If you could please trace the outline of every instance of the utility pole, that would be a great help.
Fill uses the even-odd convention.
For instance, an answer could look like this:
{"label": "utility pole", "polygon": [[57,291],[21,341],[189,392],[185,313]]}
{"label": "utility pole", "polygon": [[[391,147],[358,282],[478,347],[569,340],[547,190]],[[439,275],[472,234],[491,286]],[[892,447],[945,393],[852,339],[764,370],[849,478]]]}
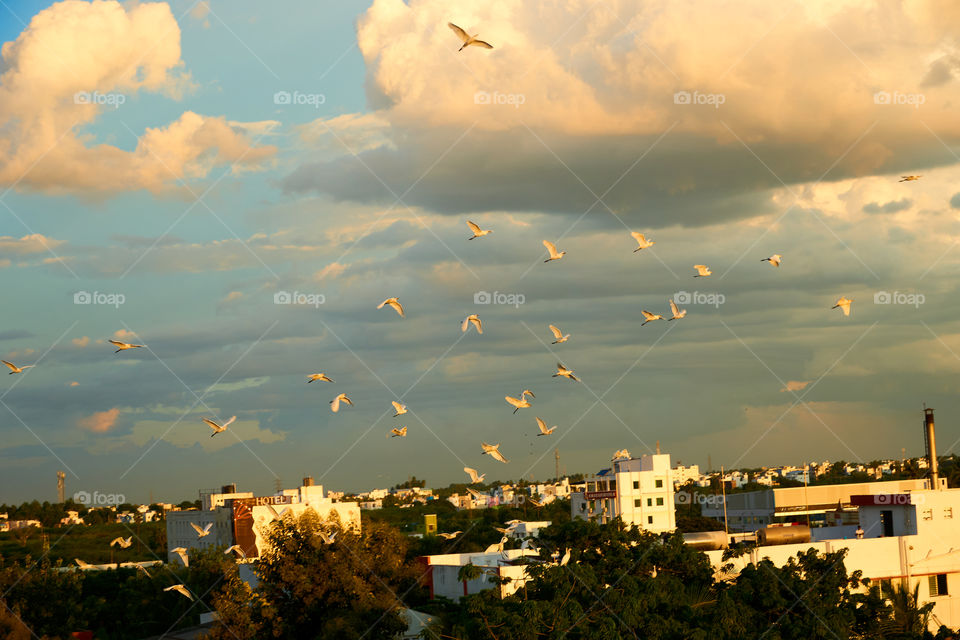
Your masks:
{"label": "utility pole", "polygon": [[724,474],[723,465],[721,465],[720,472],[720,481],[722,493],[722,497],[724,516],[724,520],[725,534],[729,533],[728,529],[727,506],[725,498],[725,493]]}
{"label": "utility pole", "polygon": [[556,482],[560,482],[560,456],[558,448],[555,448],[555,464]]}
{"label": "utility pole", "polygon": [[61,504],[65,503],[65,473],[62,471],[57,471],[57,479],[58,501]]}

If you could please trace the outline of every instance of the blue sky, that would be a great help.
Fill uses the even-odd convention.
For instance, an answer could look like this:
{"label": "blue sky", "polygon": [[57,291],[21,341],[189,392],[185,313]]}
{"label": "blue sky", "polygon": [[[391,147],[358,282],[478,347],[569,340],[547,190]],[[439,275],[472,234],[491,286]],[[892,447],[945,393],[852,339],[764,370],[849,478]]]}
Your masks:
{"label": "blue sky", "polygon": [[[596,471],[616,448],[644,454],[656,445],[686,463],[752,466],[830,459],[865,460],[921,453],[921,402],[937,408],[942,446],[954,449],[960,338],[956,315],[958,126],[954,115],[960,58],[948,34],[960,15],[935,15],[932,2],[908,17],[879,2],[813,3],[788,16],[760,2],[740,0],[737,21],[704,7],[681,29],[677,3],[625,0],[598,7],[575,0],[549,11],[536,2],[466,3],[455,11],[435,0],[283,4],[282,12],[256,3],[8,3],[0,27],[5,47],[0,77],[0,271],[8,299],[0,340],[3,359],[37,367],[5,378],[0,393],[0,502],[54,498],[56,470],[66,469],[68,489],[177,501],[229,481],[262,493],[310,474],[330,489],[360,490],[394,484],[413,474],[439,486],[464,478],[464,464],[501,479],[553,475],[554,446],[567,472]],[[687,307],[686,319],[640,325],[642,308],[667,315],[671,296]],[[493,51],[459,46],[448,19],[495,43]],[[504,396],[534,390],[534,407],[512,414]],[[201,419],[235,416],[231,429],[213,439]],[[480,441],[501,442],[507,466],[480,455]],[[319,306],[274,304],[280,292],[301,293]],[[401,298],[407,318],[374,307],[391,295]],[[569,252],[561,261],[545,264],[544,238]],[[582,384],[551,377],[559,360],[577,372]],[[470,312],[484,320],[483,336],[458,328]],[[637,253],[629,231],[644,231],[657,245]],[[327,402],[342,391],[356,402],[333,415]],[[535,415],[558,427],[553,437],[536,438]],[[475,293],[497,292],[512,304],[477,304]],[[148,345],[114,355],[109,338]],[[495,233],[470,242],[467,218]],[[567,343],[551,346],[550,323],[573,335]],[[831,306],[843,295],[855,300],[849,318]],[[400,396],[411,412],[395,420],[390,402]],[[100,304],[74,304],[77,292],[97,293]],[[76,102],[77,91],[107,100],[102,106]],[[715,275],[694,279],[693,264],[710,265]],[[326,372],[336,383],[305,383],[313,372]],[[387,439],[391,426],[408,426],[407,439]],[[880,21],[910,34],[864,29]],[[759,260],[775,253],[785,256],[780,269]],[[276,104],[276,93],[289,92],[292,104]]]}

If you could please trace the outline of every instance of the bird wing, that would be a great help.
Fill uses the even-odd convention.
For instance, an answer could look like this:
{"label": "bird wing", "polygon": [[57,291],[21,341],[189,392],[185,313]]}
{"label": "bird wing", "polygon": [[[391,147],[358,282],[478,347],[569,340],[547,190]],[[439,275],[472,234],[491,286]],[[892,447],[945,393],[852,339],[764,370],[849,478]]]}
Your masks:
{"label": "bird wing", "polygon": [[639,243],[637,244],[643,244],[647,241],[643,233],[637,232],[631,232],[631,236]]}
{"label": "bird wing", "polygon": [[547,240],[543,240],[542,243],[547,249],[551,257],[556,257],[558,254],[555,245]]}
{"label": "bird wing", "polygon": [[219,432],[223,430],[223,427],[222,427],[213,421],[204,417],[202,420],[211,427],[214,431]]}
{"label": "bird wing", "polygon": [[476,328],[478,333],[482,334],[483,330],[482,329],[482,322],[475,314],[468,319],[473,323]]}
{"label": "bird wing", "polygon": [[476,470],[468,467],[463,467],[464,471],[470,476],[472,482],[478,482],[478,474]]}
{"label": "bird wing", "polygon": [[475,235],[480,233],[482,230],[479,226],[472,222],[468,220],[467,223],[468,227],[472,230]]}
{"label": "bird wing", "polygon": [[205,533],[209,533],[209,532],[213,525],[212,521],[211,523],[209,523],[204,527],[202,531]]}
{"label": "bird wing", "polygon": [[389,301],[389,299],[387,299],[380,303],[377,307],[377,309],[382,309]]}
{"label": "bird wing", "polygon": [[116,346],[120,347],[122,346],[126,346],[126,343],[110,339],[107,341]]}
{"label": "bird wing", "polygon": [[557,339],[561,338],[562,336],[562,331],[557,327],[553,325],[549,325],[549,328]]}
{"label": "bird wing", "polygon": [[494,449],[488,453],[495,459],[503,463],[508,463],[508,460],[496,449]]}
{"label": "bird wing", "polygon": [[673,315],[676,316],[679,314],[679,310],[675,302],[671,299],[669,302],[671,309]]}
{"label": "bird wing", "polygon": [[453,32],[460,38],[462,42],[466,42],[471,38],[463,29],[456,25],[452,23],[448,22],[448,25]]}
{"label": "bird wing", "polygon": [[114,546],[115,544],[122,543],[123,539],[119,537],[114,539],[109,543],[109,546]]}
{"label": "bird wing", "polygon": [[509,396],[505,396],[505,400],[510,404],[515,406],[519,403],[522,402],[516,398],[511,397]]}
{"label": "bird wing", "polygon": [[221,427],[225,428],[231,424],[236,420],[236,416],[233,416],[221,425],[223,426]]}
{"label": "bird wing", "polygon": [[562,365],[562,363],[557,363],[557,367],[558,373],[568,372],[569,370]]}
{"label": "bird wing", "polygon": [[345,395],[341,395],[341,400],[349,405],[353,406],[353,404],[351,400]]}
{"label": "bird wing", "polygon": [[463,321],[461,327],[462,332],[466,332],[467,329],[470,321],[470,317],[468,315]]}
{"label": "bird wing", "polygon": [[339,395],[336,397],[330,402],[331,406],[331,411],[335,413],[339,411],[340,396]]}
{"label": "bird wing", "polygon": [[14,372],[17,368],[15,365],[9,362],[4,360],[0,360],[0,361],[8,367]]}
{"label": "bird wing", "polygon": [[520,395],[530,395],[531,397],[535,397],[535,396],[532,391],[527,390],[523,390],[522,394]]}
{"label": "bird wing", "polygon": [[642,315],[643,315],[646,320],[650,320],[654,319],[655,316],[656,315],[652,313],[645,310],[641,310]]}
{"label": "bird wing", "polygon": [[391,403],[395,409],[398,413],[402,410],[406,408],[405,406],[395,401],[391,401]]}
{"label": "bird wing", "polygon": [[394,308],[398,313],[401,317],[405,317],[404,310],[401,304],[397,300],[393,300],[395,301],[389,302],[390,306]]}
{"label": "bird wing", "polygon": [[204,532],[204,530],[199,527],[196,523],[191,522],[190,525],[195,531],[196,533],[200,534]]}
{"label": "bird wing", "polygon": [[547,428],[545,423],[541,418],[537,417],[536,416],[536,421],[538,425],[541,432],[542,433],[546,434],[547,432]]}
{"label": "bird wing", "polygon": [[493,49],[494,47],[488,43],[484,41],[480,40],[473,40],[468,44],[473,45],[480,46],[487,49]]}

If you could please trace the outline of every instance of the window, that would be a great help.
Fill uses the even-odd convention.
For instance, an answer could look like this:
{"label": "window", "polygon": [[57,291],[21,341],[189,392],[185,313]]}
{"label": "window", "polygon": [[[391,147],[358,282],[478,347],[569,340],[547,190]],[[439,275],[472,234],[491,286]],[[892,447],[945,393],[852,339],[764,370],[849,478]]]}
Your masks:
{"label": "window", "polygon": [[953,515],[953,512],[952,507],[948,507],[944,509],[944,518],[947,519],[952,519]]}
{"label": "window", "polygon": [[660,497],[658,497],[657,499],[656,497],[656,502],[657,506],[663,506],[664,504],[664,498]]}
{"label": "window", "polygon": [[924,520],[931,520],[933,516],[932,515],[932,509],[924,509],[922,512],[922,516]]}
{"label": "window", "polygon": [[638,490],[639,488],[639,481],[633,481],[633,488],[634,490]]}
{"label": "window", "polygon": [[634,502],[634,506],[638,508],[642,506],[642,500],[640,499],[635,499]]}
{"label": "window", "polygon": [[656,488],[662,488],[663,486],[663,480],[661,479],[656,479],[655,484]]}
{"label": "window", "polygon": [[652,500],[651,498],[647,498],[647,506],[652,506]]}
{"label": "window", "polygon": [[653,516],[648,516],[648,524],[653,524]]}
{"label": "window", "polygon": [[943,596],[948,595],[947,586],[947,579],[946,581],[947,574],[938,574],[929,576],[929,588],[930,596]]}

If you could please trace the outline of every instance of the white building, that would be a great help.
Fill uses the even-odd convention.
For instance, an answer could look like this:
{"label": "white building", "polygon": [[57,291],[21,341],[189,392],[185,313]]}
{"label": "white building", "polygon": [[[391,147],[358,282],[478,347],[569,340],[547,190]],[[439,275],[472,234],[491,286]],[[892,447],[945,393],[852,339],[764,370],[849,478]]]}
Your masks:
{"label": "white building", "polygon": [[[466,595],[477,593],[495,587],[490,578],[509,578],[508,582],[498,586],[501,598],[514,593],[527,579],[525,564],[517,564],[517,561],[527,556],[538,556],[538,551],[527,549],[518,549],[490,553],[482,552],[474,553],[422,556],[418,559],[424,569],[422,581],[429,590],[431,598],[442,596],[455,601]],[[482,570],[482,576],[471,580],[459,580],[458,575],[461,569],[469,563]]]}
{"label": "white building", "polygon": [[[266,534],[271,521],[289,514],[296,518],[311,508],[321,520],[339,519],[341,526],[360,532],[360,508],[356,502],[336,502],[324,496],[322,486],[313,484],[312,478],[305,478],[302,486],[295,489],[287,489],[271,496],[256,497],[250,492],[238,493],[233,485],[226,485],[222,493],[209,492],[201,495],[201,504],[207,508],[169,512],[166,517],[167,527],[168,561],[179,562],[179,556],[171,550],[179,547],[194,549],[240,545],[248,557],[257,557],[267,547]],[[210,533],[200,538],[192,524],[202,529],[211,524]]]}
{"label": "white building", "polygon": [[675,489],[688,483],[689,482],[697,482],[701,477],[700,469],[698,465],[684,466],[679,463],[674,467],[672,472],[674,487]]}
{"label": "white building", "polygon": [[918,599],[921,605],[930,602],[935,604],[932,614],[931,632],[942,624],[954,629],[960,625],[960,489],[944,489],[938,490],[917,490],[894,493],[874,493],[852,496],[852,503],[858,507],[860,526],[865,534],[862,540],[849,536],[849,527],[827,527],[812,530],[819,539],[807,543],[757,547],[738,559],[722,560],[722,550],[705,552],[719,574],[724,563],[733,563],[733,574],[720,574],[724,577],[735,575],[747,565],[768,558],[780,567],[798,553],[812,548],[821,553],[848,550],[843,564],[849,573],[859,569],[872,583],[883,582],[901,584],[911,590],[919,584]]}
{"label": "white building", "polygon": [[586,491],[571,494],[571,513],[574,518],[593,519],[604,524],[619,516],[627,525],[633,524],[645,530],[657,533],[672,531],[676,528],[674,506],[674,486],[669,454],[656,454],[613,460],[612,467],[586,479]]}

